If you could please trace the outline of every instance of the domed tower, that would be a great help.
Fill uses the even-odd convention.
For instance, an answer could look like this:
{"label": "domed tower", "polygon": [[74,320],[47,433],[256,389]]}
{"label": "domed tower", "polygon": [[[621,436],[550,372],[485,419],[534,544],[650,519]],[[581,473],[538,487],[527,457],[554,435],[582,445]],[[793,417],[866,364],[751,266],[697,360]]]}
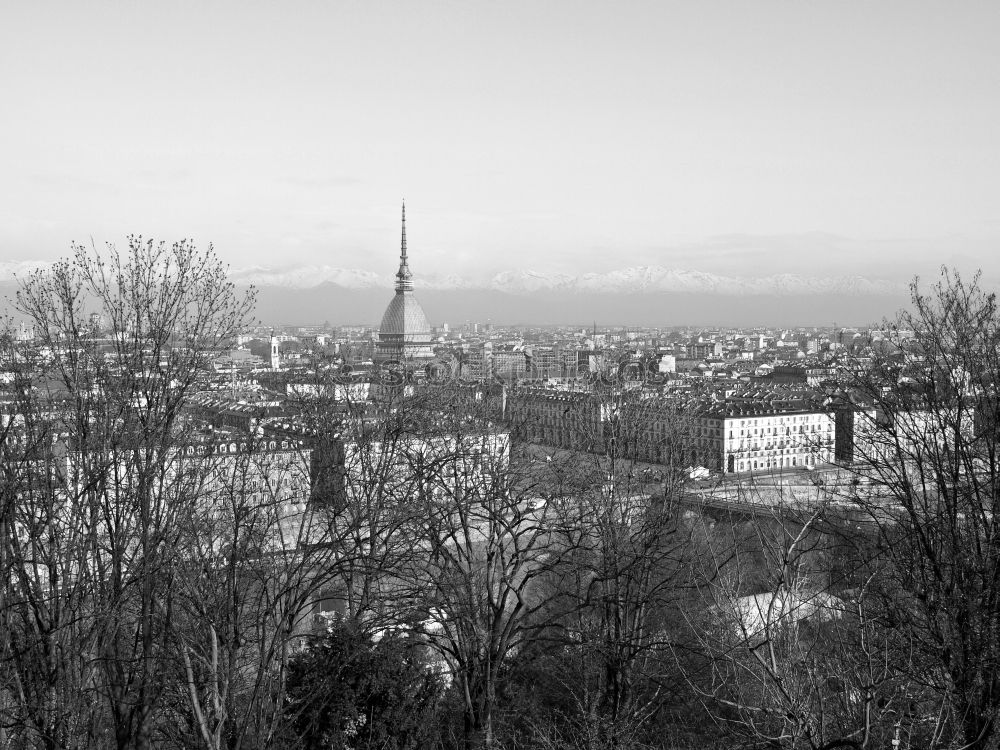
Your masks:
{"label": "domed tower", "polygon": [[402,231],[400,264],[396,276],[395,295],[386,309],[381,322],[375,356],[375,361],[421,362],[433,359],[434,355],[430,326],[423,310],[413,293],[412,274],[408,266],[404,202],[402,210]]}

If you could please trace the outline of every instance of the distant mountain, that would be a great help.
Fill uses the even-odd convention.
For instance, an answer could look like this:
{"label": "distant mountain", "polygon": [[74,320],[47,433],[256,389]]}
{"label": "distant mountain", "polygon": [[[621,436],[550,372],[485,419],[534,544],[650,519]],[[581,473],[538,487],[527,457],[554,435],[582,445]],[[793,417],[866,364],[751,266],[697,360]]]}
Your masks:
{"label": "distant mountain", "polygon": [[[791,295],[804,294],[891,295],[902,293],[906,286],[897,283],[854,276],[823,278],[784,274],[761,277],[732,277],[696,271],[669,269],[657,266],[637,266],[604,273],[587,273],[579,275],[549,274],[528,270],[504,271],[488,279],[472,280],[456,276],[417,275],[414,280],[419,290],[489,290],[518,295],[527,295],[543,292],[593,293],[602,294],[670,292],[677,293],[705,293],[731,295]],[[237,284],[253,284],[259,287],[312,288],[328,283],[349,289],[392,289],[392,276],[322,265],[283,270],[255,267],[231,271],[231,277]]]}
{"label": "distant mountain", "polygon": [[645,293],[658,292],[705,293],[735,295],[842,294],[854,295],[894,294],[905,288],[895,283],[854,276],[827,278],[804,277],[792,274],[785,274],[762,277],[732,277],[696,271],[669,269],[657,266],[638,266],[601,274],[589,273],[578,276],[546,275],[530,271],[512,271],[496,275],[488,284],[489,288],[512,293],[529,293],[544,290],[574,291],[600,293]]}
{"label": "distant mountain", "polygon": [[0,281],[8,281],[18,277],[22,278],[28,276],[32,271],[52,265],[50,263],[38,261],[0,261]]}
{"label": "distant mountain", "polygon": [[230,279],[238,285],[273,286],[291,288],[311,288],[321,284],[330,283],[351,289],[382,288],[392,285],[391,277],[382,276],[369,271],[339,268],[328,266],[306,266],[282,270],[278,270],[260,266],[254,266],[249,268],[230,270]]}
{"label": "distant mountain", "polygon": [[[790,293],[733,295],[710,292],[596,292],[543,289],[515,294],[493,289],[433,289],[417,286],[416,294],[433,326],[445,322],[455,325],[467,321],[513,324],[610,325],[659,326],[694,325],[774,326],[779,325],[871,325],[895,314],[908,300],[901,294]],[[332,284],[324,284],[306,289],[266,286],[257,287],[257,316],[266,323],[296,325],[328,321],[334,324],[368,324],[377,326],[393,294],[391,285],[380,291],[372,289],[352,289]]]}
{"label": "distant mountain", "polygon": [[[664,326],[681,325],[870,325],[892,316],[909,301],[904,285],[856,276],[817,278],[788,274],[755,278],[728,277],[704,272],[672,270],[654,266],[640,266],[602,274],[546,274],[525,270],[504,272],[479,282],[455,276],[415,276],[416,294],[433,324],[491,320],[501,324],[551,324]],[[393,294],[393,277],[365,271],[315,266],[281,270],[257,267],[232,271],[230,277],[241,289],[253,284],[257,290],[256,317],[269,324],[378,324]],[[12,274],[22,275],[44,264],[4,263],[0,265],[0,298],[13,296],[16,286]]]}

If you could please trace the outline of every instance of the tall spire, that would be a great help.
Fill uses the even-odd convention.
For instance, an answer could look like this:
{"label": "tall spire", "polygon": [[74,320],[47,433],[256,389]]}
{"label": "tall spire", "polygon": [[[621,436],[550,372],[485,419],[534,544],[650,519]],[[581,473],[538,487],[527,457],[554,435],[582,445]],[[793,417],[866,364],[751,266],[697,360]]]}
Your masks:
{"label": "tall spire", "polygon": [[412,279],[412,275],[408,267],[406,240],[405,199],[402,206],[402,226],[401,249],[399,270],[396,275],[397,282],[395,288],[397,293],[409,291],[413,291]]}

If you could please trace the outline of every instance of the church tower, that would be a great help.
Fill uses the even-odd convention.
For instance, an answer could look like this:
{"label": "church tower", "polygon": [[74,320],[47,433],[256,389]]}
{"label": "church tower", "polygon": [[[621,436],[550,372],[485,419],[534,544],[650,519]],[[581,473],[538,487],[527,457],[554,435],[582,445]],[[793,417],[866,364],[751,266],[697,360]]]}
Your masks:
{"label": "church tower", "polygon": [[279,343],[277,338],[272,331],[270,339],[270,363],[271,369],[275,371],[280,369],[280,364]]}
{"label": "church tower", "polygon": [[410,362],[423,363],[434,358],[430,326],[422,308],[413,293],[412,274],[408,266],[405,208],[405,201],[402,208],[402,228],[400,261],[396,276],[395,295],[386,309],[381,322],[375,356],[375,362]]}

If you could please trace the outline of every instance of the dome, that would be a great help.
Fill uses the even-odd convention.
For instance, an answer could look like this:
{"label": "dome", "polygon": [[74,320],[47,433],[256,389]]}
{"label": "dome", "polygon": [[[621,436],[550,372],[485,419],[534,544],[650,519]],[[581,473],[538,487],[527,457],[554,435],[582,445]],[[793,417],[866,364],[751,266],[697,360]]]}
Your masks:
{"label": "dome", "polygon": [[389,335],[394,336],[403,335],[406,341],[429,341],[431,334],[431,329],[424,312],[419,302],[410,292],[397,292],[387,307],[383,316],[379,330],[380,337]]}
{"label": "dome", "polygon": [[399,270],[396,275],[396,292],[386,309],[380,325],[375,357],[377,361],[426,360],[434,357],[430,325],[420,304],[413,295],[412,274],[409,269],[406,248],[405,205],[403,205],[403,215],[401,249]]}

